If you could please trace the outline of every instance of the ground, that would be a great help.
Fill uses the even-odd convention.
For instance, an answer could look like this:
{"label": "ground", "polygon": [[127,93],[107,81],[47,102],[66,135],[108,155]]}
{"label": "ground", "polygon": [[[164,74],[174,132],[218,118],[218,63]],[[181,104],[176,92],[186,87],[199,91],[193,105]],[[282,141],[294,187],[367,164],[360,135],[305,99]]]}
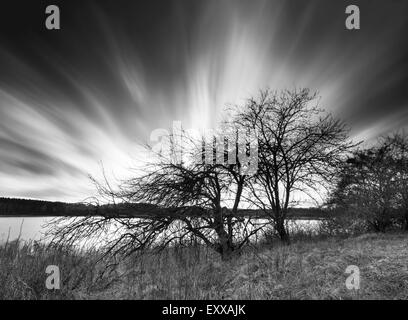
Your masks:
{"label": "ground", "polygon": [[[108,269],[97,260],[101,257],[98,252],[78,252],[39,246],[35,248],[28,246],[19,249],[11,245],[6,249],[0,249],[0,298],[7,299],[204,299],[408,299],[408,233],[393,233],[391,234],[366,234],[357,237],[295,240],[291,245],[281,245],[276,242],[249,248],[239,256],[228,262],[223,262],[211,251],[201,247],[168,249],[156,256],[146,255],[131,258],[126,264],[122,261],[112,269]],[[44,284],[47,276],[43,270],[50,264],[60,265],[61,271],[61,289],[54,291],[46,289]],[[352,264],[360,269],[360,290],[349,290],[346,286],[346,268]]]}

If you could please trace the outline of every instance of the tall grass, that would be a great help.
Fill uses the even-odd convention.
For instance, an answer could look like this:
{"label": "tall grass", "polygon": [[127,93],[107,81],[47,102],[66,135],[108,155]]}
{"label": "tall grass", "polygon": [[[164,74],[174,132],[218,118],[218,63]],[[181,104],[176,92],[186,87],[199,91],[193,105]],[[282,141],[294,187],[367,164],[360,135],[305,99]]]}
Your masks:
{"label": "tall grass", "polygon": [[[177,246],[163,250],[158,254],[143,253],[126,258],[103,258],[101,253],[96,250],[80,250],[72,248],[52,246],[36,242],[25,243],[20,241],[8,242],[0,247],[0,299],[408,299],[408,242],[406,233],[394,233],[392,234],[369,234],[348,238],[339,237],[315,238],[307,234],[288,245],[281,245],[275,241],[267,242],[248,248],[229,262],[222,262],[217,255],[205,247],[199,245],[187,247]],[[61,271],[61,290],[49,290],[45,288],[46,270],[47,265],[58,265]],[[355,265],[360,268],[361,288],[357,291],[349,291],[345,285],[346,277],[345,270],[348,265]]]}
{"label": "tall grass", "polygon": [[[99,255],[96,251],[89,250],[84,252],[75,248],[71,248],[44,244],[36,241],[24,242],[18,239],[14,241],[8,241],[0,246],[0,299],[68,299],[81,298],[81,295],[86,295],[93,290],[97,290],[106,286],[109,279],[105,277],[101,276],[105,269],[97,263]],[[45,272],[48,265],[55,265],[59,267],[61,276],[62,285],[60,290],[48,290],[45,285],[46,280],[49,275]]]}

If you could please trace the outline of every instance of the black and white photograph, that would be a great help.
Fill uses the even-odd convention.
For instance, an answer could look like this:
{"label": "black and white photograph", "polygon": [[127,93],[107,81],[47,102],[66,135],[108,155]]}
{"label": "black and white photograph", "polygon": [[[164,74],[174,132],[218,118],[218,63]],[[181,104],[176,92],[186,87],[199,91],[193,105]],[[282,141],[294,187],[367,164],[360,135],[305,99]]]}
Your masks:
{"label": "black and white photograph", "polygon": [[3,0],[0,4],[0,300],[160,300],[153,312],[168,319],[251,318],[251,301],[300,300],[408,300],[408,1],[404,0],[148,0],[69,0]]}

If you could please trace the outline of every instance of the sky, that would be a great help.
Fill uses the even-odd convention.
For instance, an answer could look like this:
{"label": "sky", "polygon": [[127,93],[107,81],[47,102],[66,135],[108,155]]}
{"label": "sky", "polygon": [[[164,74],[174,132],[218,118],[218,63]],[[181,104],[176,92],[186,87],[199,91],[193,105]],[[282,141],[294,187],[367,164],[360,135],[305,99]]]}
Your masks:
{"label": "sky", "polygon": [[[6,0],[1,2],[0,21],[0,196],[66,201],[81,201],[96,192],[88,176],[100,177],[103,168],[111,176],[119,179],[128,177],[130,167],[145,160],[142,145],[149,142],[151,132],[158,128],[171,128],[174,121],[181,121],[184,128],[211,128],[221,118],[225,107],[232,104],[242,104],[261,89],[308,88],[319,93],[321,107],[341,118],[349,125],[351,137],[356,141],[370,141],[380,135],[408,126],[408,2],[403,0],[381,1],[353,1],[361,10],[360,30],[347,30],[345,26],[347,1],[206,0],[130,1],[78,1]],[[61,30],[45,29],[45,8],[50,4],[58,5],[61,17]]]}

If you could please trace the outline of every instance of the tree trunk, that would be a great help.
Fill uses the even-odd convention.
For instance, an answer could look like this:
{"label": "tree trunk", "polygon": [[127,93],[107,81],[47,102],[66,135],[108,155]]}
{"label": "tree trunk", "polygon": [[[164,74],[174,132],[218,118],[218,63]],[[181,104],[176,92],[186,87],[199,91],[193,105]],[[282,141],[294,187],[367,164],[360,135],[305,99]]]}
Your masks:
{"label": "tree trunk", "polygon": [[220,253],[222,261],[230,261],[233,257],[235,253],[234,249],[228,246],[223,246],[222,249]]}
{"label": "tree trunk", "polygon": [[231,259],[233,255],[234,251],[234,248],[232,239],[230,239],[229,233],[226,231],[224,227],[222,215],[221,215],[215,219],[214,224],[214,229],[218,237],[218,248],[217,250],[220,254],[223,261],[226,261]]}
{"label": "tree trunk", "polygon": [[285,226],[285,220],[283,217],[279,217],[276,221],[275,227],[281,241],[285,243],[285,244],[289,244],[290,242],[290,238]]}
{"label": "tree trunk", "polygon": [[222,261],[226,261],[231,260],[232,257],[234,253],[234,248],[229,240],[228,235],[225,231],[224,229],[221,235],[218,231],[217,233],[219,240],[218,252],[220,253]]}

